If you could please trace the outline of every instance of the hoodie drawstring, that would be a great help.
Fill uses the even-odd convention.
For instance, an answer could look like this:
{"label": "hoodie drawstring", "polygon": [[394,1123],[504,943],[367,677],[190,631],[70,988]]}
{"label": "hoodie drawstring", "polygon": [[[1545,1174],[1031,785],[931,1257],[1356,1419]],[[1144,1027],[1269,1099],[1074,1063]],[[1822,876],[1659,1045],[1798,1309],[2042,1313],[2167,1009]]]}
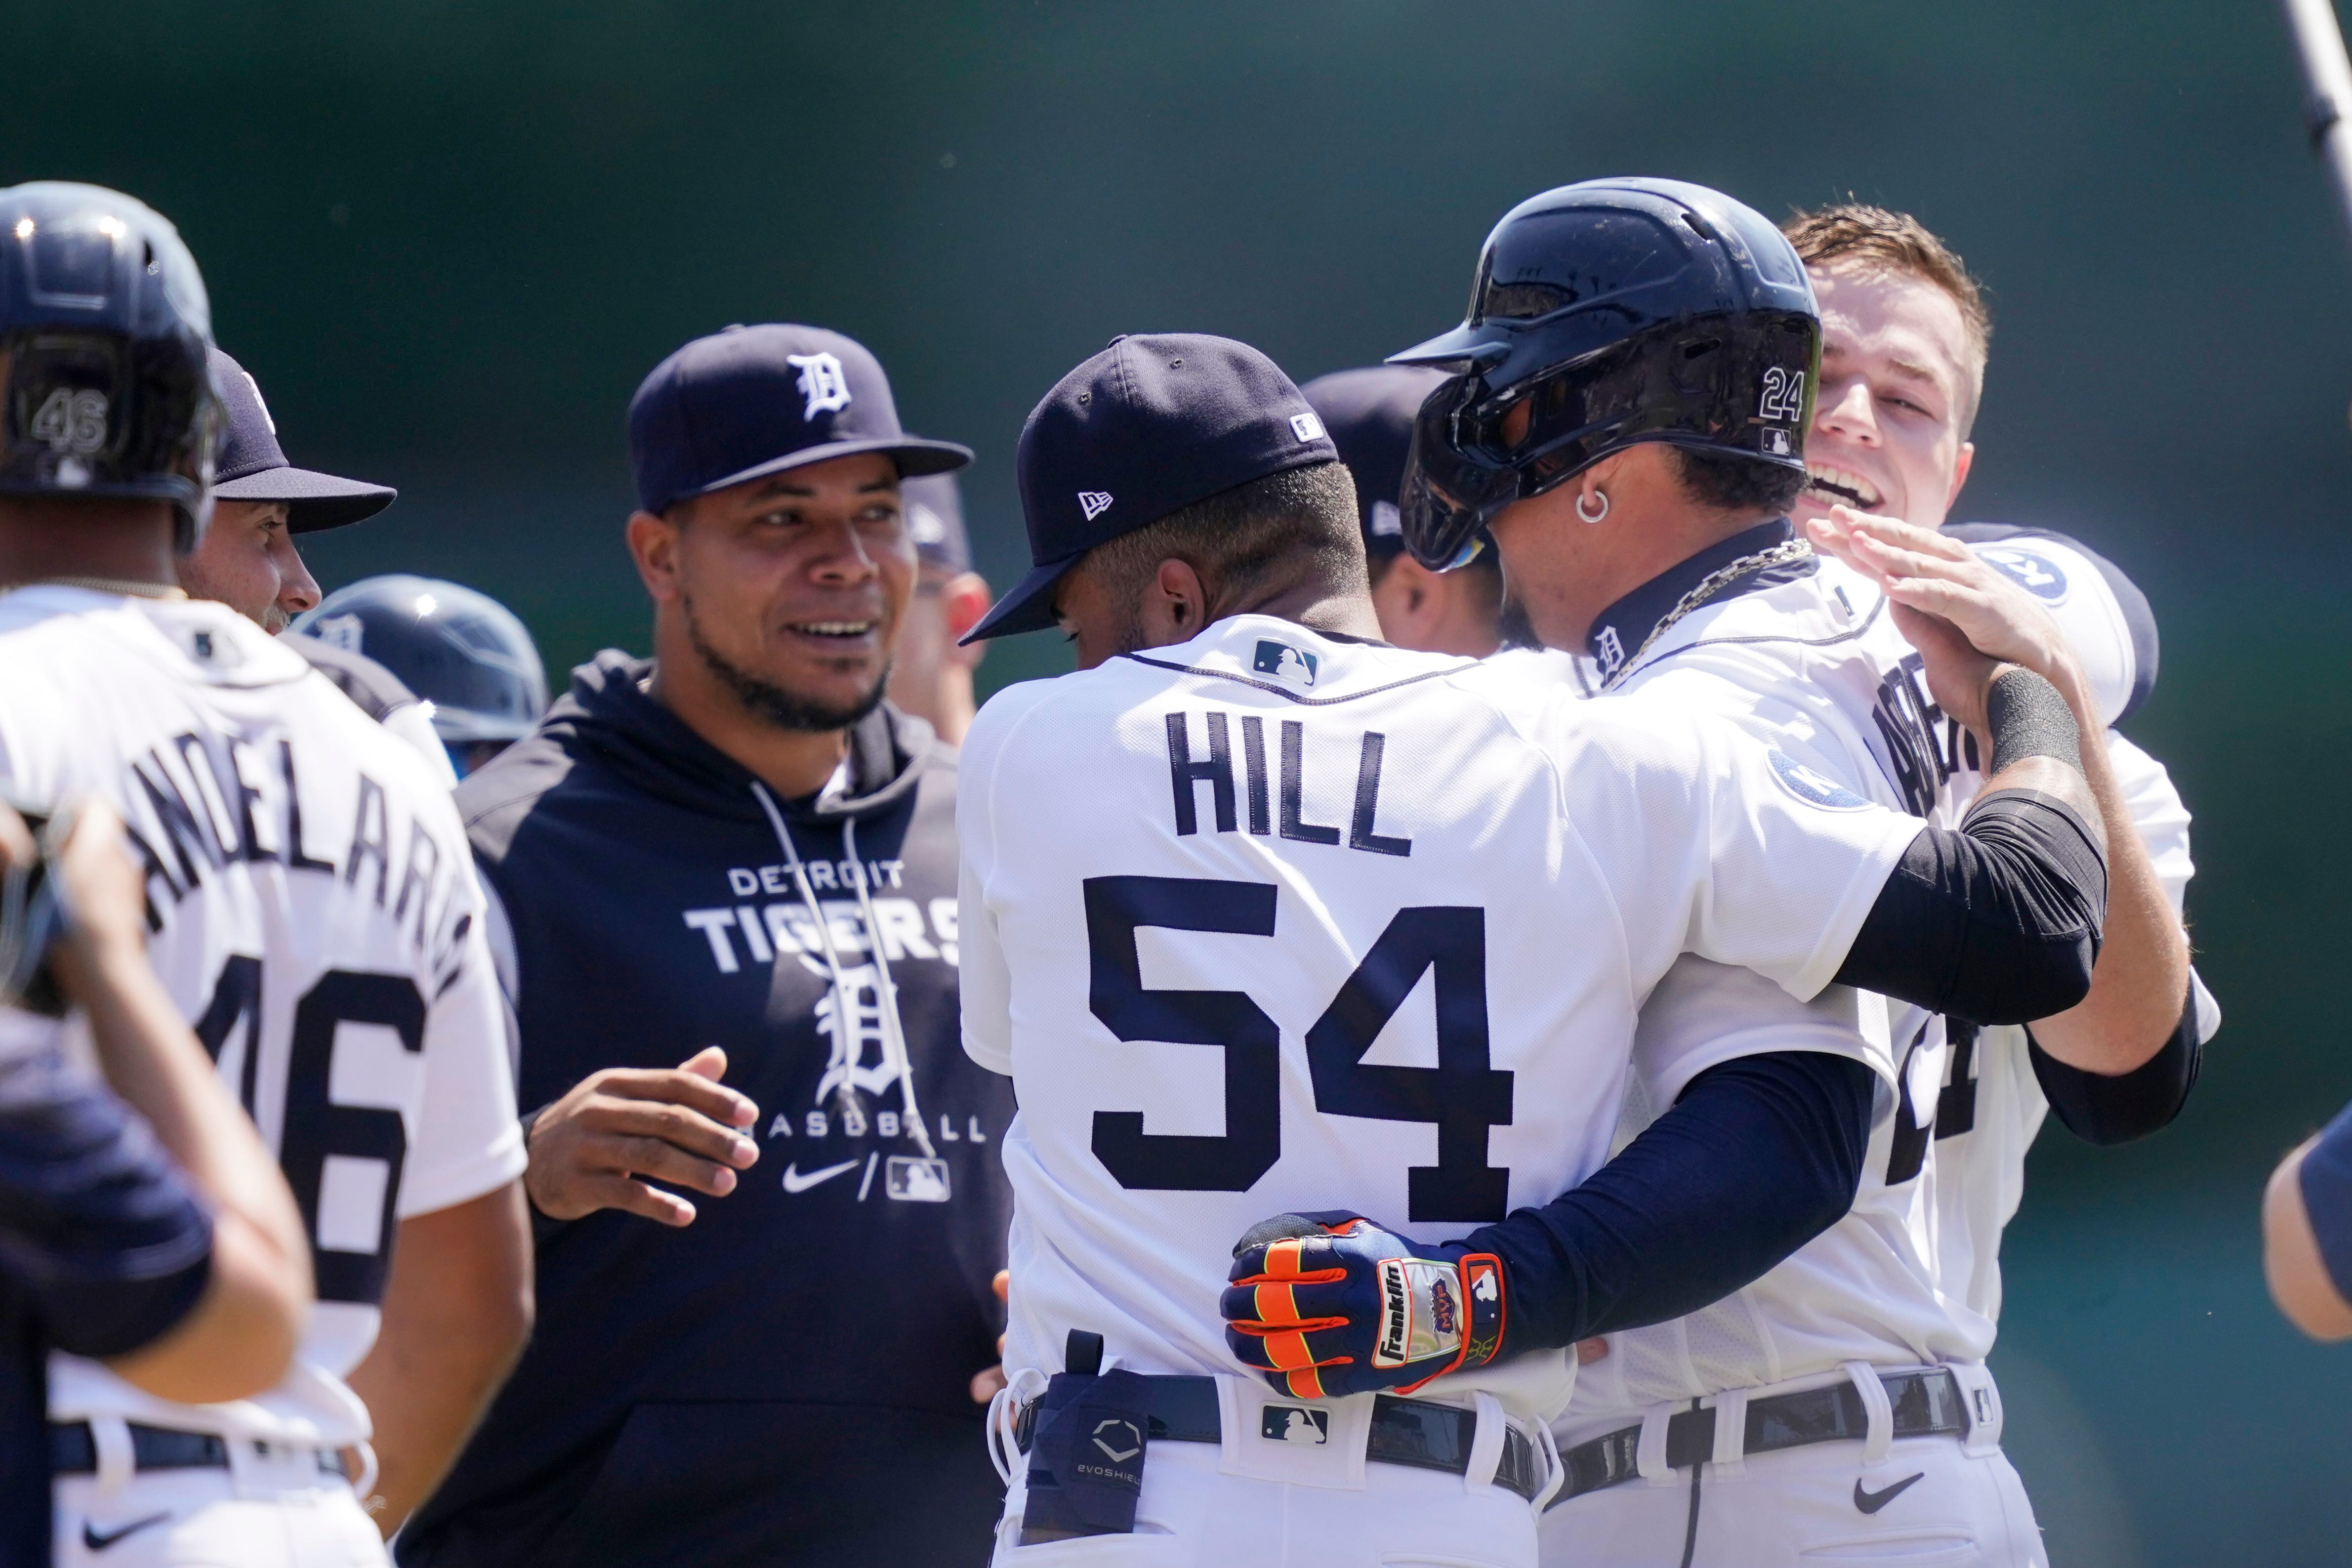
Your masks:
{"label": "hoodie drawstring", "polygon": [[[877,975],[877,992],[880,1002],[885,1064],[895,1070],[901,1088],[904,1118],[925,1158],[937,1158],[917,1097],[913,1070],[880,929],[869,896],[864,864],[856,852],[855,818],[844,817],[845,853],[852,866],[856,893]],[[855,1037],[853,1002],[827,921],[814,895],[786,821],[764,784],[755,780],[751,785],[784,854],[805,908],[818,933],[835,995],[836,1044],[845,1060],[845,1077],[836,1093],[848,1105],[855,1106],[854,1071],[859,1053]]]}

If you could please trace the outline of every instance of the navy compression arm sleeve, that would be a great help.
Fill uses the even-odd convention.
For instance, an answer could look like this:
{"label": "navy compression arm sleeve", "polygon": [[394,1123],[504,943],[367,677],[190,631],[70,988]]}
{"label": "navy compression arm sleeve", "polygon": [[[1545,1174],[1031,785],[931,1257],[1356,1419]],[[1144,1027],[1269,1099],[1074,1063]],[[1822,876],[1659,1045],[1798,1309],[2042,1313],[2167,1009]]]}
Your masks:
{"label": "navy compression arm sleeve", "polygon": [[1714,1302],[1752,1281],[1843,1215],[1853,1204],[1869,1140],[1874,1075],[1860,1062],[1819,1052],[1790,1051],[1740,1058],[1699,1074],[1672,1108],[1586,1182],[1541,1208],[1523,1209],[1466,1238],[1473,1250],[1492,1251],[1503,1259],[1509,1294],[1507,1351],[1558,1348],[1591,1336],[1670,1320]]}
{"label": "navy compression arm sleeve", "polygon": [[2195,984],[2193,978],[2179,1025],[2157,1053],[2138,1068],[2118,1075],[2103,1075],[2074,1068],[2052,1057],[2029,1037],[2031,1061],[2038,1081],[2056,1117],[2070,1132],[2097,1146],[2110,1146],[2148,1135],[2169,1124],[2179,1114],[2195,1083],[2201,1066],[2201,1044],[2198,1033]]}

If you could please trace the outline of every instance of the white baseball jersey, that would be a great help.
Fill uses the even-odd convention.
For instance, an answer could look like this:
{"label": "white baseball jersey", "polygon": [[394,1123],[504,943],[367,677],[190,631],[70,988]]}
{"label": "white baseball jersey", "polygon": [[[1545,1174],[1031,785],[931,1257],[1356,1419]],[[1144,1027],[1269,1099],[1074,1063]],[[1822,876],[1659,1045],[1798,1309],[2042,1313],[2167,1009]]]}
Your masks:
{"label": "white baseball jersey", "polygon": [[[1565,1436],[1586,1436],[1656,1405],[1811,1376],[1855,1360],[1892,1365],[1981,1360],[1992,1343],[2000,1230],[2018,1205],[2024,1153],[2045,1111],[2021,1028],[1976,1030],[1900,1003],[1883,1003],[1900,1091],[1882,1097],[1854,1207],[1836,1225],[1744,1290],[1687,1318],[1610,1336],[1610,1355],[1584,1370]],[[1667,631],[1615,689],[1719,712],[1759,739],[1805,757],[1829,783],[1957,826],[1984,782],[1973,741],[1928,698],[1919,659],[1868,580],[1827,559],[1813,576],[1704,606]],[[1979,547],[2060,617],[2110,719],[2123,711],[2138,682],[2137,657],[2121,605],[2090,561],[2057,542],[2037,538]],[[1638,1038],[1738,1040],[1747,1050],[1810,1049],[1823,1020],[1751,975],[1685,961],[1644,1006]],[[2116,735],[2110,751],[2176,899],[2187,878],[2186,815],[2157,764]],[[1630,1141],[1688,1081],[1636,1077],[1618,1140]]]}
{"label": "white baseball jersey", "polygon": [[176,1406],[135,1390],[93,1362],[53,1357],[50,1409],[61,1420],[104,1415],[289,1444],[343,1445],[368,1436],[367,1412],[341,1380],[371,1348],[396,1221],[474,1199],[516,1178],[524,1163],[477,880],[454,803],[411,747],[383,731],[299,658],[222,605],[119,598],[67,587],[35,587],[0,599],[0,790],[37,808],[96,796],[117,806],[147,868],[154,968],[279,1158],[311,1237],[318,1299],[291,1371],[278,1388],[248,1401],[202,1407]]}
{"label": "white baseball jersey", "polygon": [[[981,1065],[1013,1076],[1021,1110],[1003,1144],[1015,1198],[1007,1371],[1059,1369],[1067,1330],[1100,1331],[1116,1363],[1146,1373],[1236,1373],[1217,1307],[1235,1241],[1253,1223],[1286,1211],[1352,1208],[1421,1241],[1443,1241],[1575,1187],[1607,1158],[1639,1003],[1683,952],[1751,971],[1801,998],[1825,987],[1919,821],[1811,784],[1798,762],[1662,701],[1594,701],[1465,661],[1324,637],[1269,616],[1221,620],[1192,641],[998,694],[966,739],[960,809],[964,1048]],[[1443,1394],[1491,1391],[1518,1415],[1547,1420],[1566,1403],[1573,1369],[1553,1352],[1448,1378]]]}
{"label": "white baseball jersey", "polygon": [[[1931,1126],[1930,1184],[1937,1225],[1936,1256],[1940,1287],[1964,1333],[1967,1359],[1981,1359],[1992,1349],[2000,1301],[2000,1241],[2022,1196],[2025,1157],[2050,1109],[2032,1068],[2027,1029],[2015,1026],[1979,1030],[1958,1027],[1941,1075],[1919,1100],[1921,1121]],[[2138,624],[2106,567],[2073,542],[2050,534],[1973,525],[1957,530],[1977,552],[2036,597],[2061,625],[2093,688],[2102,716],[2112,726],[2135,708],[2153,683],[2154,626]],[[2108,754],[2129,813],[2176,913],[2180,912],[2194,868],[2189,851],[2190,816],[2161,763],[2111,729],[2106,737]],[[1932,816],[1940,823],[1958,822],[1983,788],[1981,760],[1956,724],[1937,711],[1918,673],[1918,658],[1890,627],[1875,636],[1891,675],[1899,667],[1909,683],[1908,700],[1924,721],[1912,765],[1928,781],[1944,774]],[[2196,1033],[2200,1044],[2213,1037],[2221,1023],[2218,1002],[2192,975]]]}

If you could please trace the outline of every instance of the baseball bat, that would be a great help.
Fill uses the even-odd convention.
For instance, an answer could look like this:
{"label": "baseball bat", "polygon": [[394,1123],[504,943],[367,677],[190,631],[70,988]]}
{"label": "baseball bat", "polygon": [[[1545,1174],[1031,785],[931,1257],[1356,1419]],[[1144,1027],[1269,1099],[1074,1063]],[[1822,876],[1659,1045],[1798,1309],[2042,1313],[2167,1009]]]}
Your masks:
{"label": "baseball bat", "polygon": [[2305,129],[2314,151],[2325,159],[2335,184],[2340,209],[2348,226],[2352,226],[2352,66],[2332,0],[2280,0],[2299,59],[2305,89]]}

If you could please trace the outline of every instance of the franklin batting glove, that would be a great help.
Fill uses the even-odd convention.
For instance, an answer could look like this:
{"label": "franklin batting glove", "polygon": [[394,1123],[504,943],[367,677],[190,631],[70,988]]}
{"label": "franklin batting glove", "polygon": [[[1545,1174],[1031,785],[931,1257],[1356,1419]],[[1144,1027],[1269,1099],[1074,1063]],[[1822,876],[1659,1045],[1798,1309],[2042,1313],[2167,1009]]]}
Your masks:
{"label": "franklin batting glove", "polygon": [[1309,1400],[1377,1391],[1409,1394],[1444,1373],[1493,1362],[1500,1352],[1505,1321],[1505,1278],[1499,1258],[1457,1244],[1417,1245],[1346,1210],[1276,1216],[1254,1227],[1238,1242],[1221,1306],[1230,1348],[1242,1362],[1260,1370],[1279,1393]]}

